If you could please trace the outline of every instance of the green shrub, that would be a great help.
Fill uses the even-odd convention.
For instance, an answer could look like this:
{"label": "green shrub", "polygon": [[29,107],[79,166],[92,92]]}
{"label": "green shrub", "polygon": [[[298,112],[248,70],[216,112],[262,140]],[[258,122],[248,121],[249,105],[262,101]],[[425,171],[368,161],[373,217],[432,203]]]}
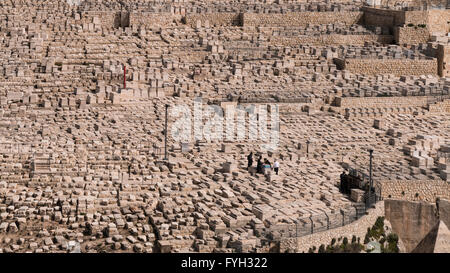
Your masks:
{"label": "green shrub", "polygon": [[415,26],[413,25],[415,24],[410,23],[406,26],[411,27]]}
{"label": "green shrub", "polygon": [[329,244],[326,248],[326,253],[334,253],[334,247],[330,245]]}
{"label": "green shrub", "polygon": [[350,245],[350,249],[351,253],[358,253],[364,248],[361,244],[357,243],[352,244]]}
{"label": "green shrub", "polygon": [[384,253],[397,253],[399,252],[398,243],[398,239],[399,241],[398,235],[394,233],[391,233],[387,236],[387,240],[388,244],[386,248],[383,248]]}
{"label": "green shrub", "polygon": [[357,240],[355,235],[352,236],[352,241],[351,242],[352,244],[356,243],[356,239]]}
{"label": "green shrub", "polygon": [[398,243],[399,237],[398,239],[398,235],[394,233],[390,233],[387,237],[387,238],[388,243]]}
{"label": "green shrub", "polygon": [[347,244],[345,245],[344,246],[344,253],[349,253],[353,252],[353,249],[351,244]]}

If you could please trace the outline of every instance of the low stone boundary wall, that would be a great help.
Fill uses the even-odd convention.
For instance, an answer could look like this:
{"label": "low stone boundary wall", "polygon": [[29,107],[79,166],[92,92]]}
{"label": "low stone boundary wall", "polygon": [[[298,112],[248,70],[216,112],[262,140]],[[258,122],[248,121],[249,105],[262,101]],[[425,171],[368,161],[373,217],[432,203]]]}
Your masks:
{"label": "low stone boundary wall", "polygon": [[130,22],[130,26],[143,26],[148,27],[161,26],[165,26],[170,25],[175,19],[182,18],[178,15],[179,16],[169,13],[164,14],[158,13],[145,12],[142,12],[138,13],[130,13],[129,18]]}
{"label": "low stone boundary wall", "polygon": [[381,189],[381,197],[384,199],[393,199],[413,201],[418,201],[435,202],[437,198],[450,200],[450,183],[442,180],[413,180],[415,181],[407,180],[389,180],[387,181],[380,181]]}
{"label": "low stone boundary wall", "polygon": [[327,230],[332,229],[346,225],[358,219],[358,213],[355,207],[351,207],[347,209],[342,209],[334,213],[326,213],[313,215],[309,217],[305,217],[298,219],[296,223],[290,224],[277,224],[270,227],[269,232],[270,236],[274,240],[280,240],[284,238],[295,237],[300,237]]}
{"label": "low stone boundary wall", "polygon": [[[410,24],[417,26],[421,24],[426,25],[426,29],[419,32],[428,32],[429,36],[435,33],[446,33],[450,31],[450,26],[448,23],[450,20],[450,9],[437,9],[418,11],[412,11],[390,10],[378,8],[364,7],[362,9],[364,14],[363,19],[363,24],[368,25],[388,27],[394,30],[393,28]],[[417,39],[421,39],[425,38],[425,35],[416,33],[411,33],[413,38],[411,40],[412,42]],[[408,41],[407,35],[405,35],[404,41]]]}
{"label": "low stone boundary wall", "polygon": [[397,76],[406,75],[438,75],[438,68],[437,59],[422,59],[416,60],[406,59],[340,59],[336,58],[334,61],[338,68],[342,70],[344,69],[353,73],[369,75],[392,74]]}
{"label": "low stone boundary wall", "polygon": [[367,7],[363,7],[362,9],[364,13],[363,21],[365,25],[369,25],[380,26],[390,27],[404,24],[404,12],[395,10],[391,10],[375,8]]}
{"label": "low stone boundary wall", "polygon": [[303,26],[319,24],[336,24],[338,23],[348,25],[356,24],[361,22],[363,17],[363,12],[291,12],[293,13],[277,14],[267,14],[245,13],[243,15],[242,22],[244,27],[250,26],[259,27],[259,26],[286,27]]}
{"label": "low stone boundary wall", "polygon": [[372,227],[378,216],[384,216],[384,202],[377,202],[375,209],[369,209],[367,214],[352,222],[345,225],[324,231],[294,238],[283,238],[280,242],[280,252],[283,253],[287,251],[303,252],[307,252],[310,247],[319,247],[321,244],[328,245],[334,237],[336,240],[340,237],[346,237],[350,240],[353,235],[359,237],[363,240],[368,227]]}
{"label": "low stone boundary wall", "polygon": [[406,44],[415,44],[426,43],[429,41],[430,37],[430,33],[428,28],[413,27],[409,27],[405,26],[407,27],[398,27],[394,28],[394,33],[395,41],[399,44],[401,45]]}
{"label": "low stone boundary wall", "polygon": [[428,13],[428,20],[427,25],[430,30],[431,34],[435,33],[436,32],[441,33],[445,33],[444,34],[450,31],[450,24],[448,23],[450,20],[450,9],[444,9],[442,10],[429,10]]}
{"label": "low stone boundary wall", "polygon": [[305,45],[314,45],[318,46],[325,45],[359,45],[363,46],[367,42],[377,42],[383,44],[391,44],[394,40],[394,36],[390,35],[352,35],[332,34],[327,35],[313,36],[306,35],[302,35],[294,37],[271,37],[270,43],[274,45],[292,46]]}
{"label": "low stone boundary wall", "polygon": [[357,97],[337,97],[335,100],[335,105],[339,107],[346,107],[353,108],[360,107],[369,108],[392,107],[401,107],[422,106],[426,106],[428,102],[428,96],[417,96],[415,97],[365,97],[361,98]]}
{"label": "low stone boundary wall", "polygon": [[284,252],[288,249],[293,250],[298,250],[297,242],[303,240],[303,238],[316,237],[324,233],[332,233],[337,230],[353,225],[354,222],[366,215],[366,211],[364,203],[356,203],[349,207],[343,208],[336,212],[317,214],[300,218],[295,223],[287,224],[278,224],[274,225],[262,232],[266,234],[260,234],[269,237],[275,242],[280,242],[280,252]]}
{"label": "low stone boundary wall", "polygon": [[438,72],[441,77],[449,77],[450,75],[450,45],[438,45],[438,51],[437,55],[438,65]]}
{"label": "low stone boundary wall", "polygon": [[211,26],[242,26],[242,21],[241,19],[242,15],[238,13],[207,13],[203,14],[190,14],[185,16],[183,20],[184,23],[192,27],[205,27],[207,24]]}

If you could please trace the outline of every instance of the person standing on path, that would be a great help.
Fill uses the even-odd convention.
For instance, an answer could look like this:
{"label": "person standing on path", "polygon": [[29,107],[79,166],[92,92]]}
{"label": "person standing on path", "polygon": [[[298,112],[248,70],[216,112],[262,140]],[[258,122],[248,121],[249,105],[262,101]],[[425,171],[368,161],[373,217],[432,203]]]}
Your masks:
{"label": "person standing on path", "polygon": [[277,175],[278,175],[279,169],[279,165],[280,167],[278,160],[275,160],[274,165],[273,163],[274,170],[276,174]]}
{"label": "person standing on path", "polygon": [[258,159],[257,164],[257,173],[263,173],[263,168],[262,157],[261,155]]}
{"label": "person standing on path", "polygon": [[250,171],[250,167],[252,167],[253,161],[253,154],[251,151],[250,154],[247,156],[248,164],[247,170]]}

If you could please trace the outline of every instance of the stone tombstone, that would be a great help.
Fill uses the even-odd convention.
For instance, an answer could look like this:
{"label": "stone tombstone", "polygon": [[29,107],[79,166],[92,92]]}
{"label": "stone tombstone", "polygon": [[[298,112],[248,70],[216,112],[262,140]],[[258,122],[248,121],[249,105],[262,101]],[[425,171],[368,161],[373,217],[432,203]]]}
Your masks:
{"label": "stone tombstone", "polygon": [[231,151],[231,146],[228,144],[222,144],[221,147],[221,152],[228,153]]}
{"label": "stone tombstone", "polygon": [[316,143],[315,139],[310,138],[312,139],[307,140],[306,144],[307,150],[307,154],[310,155],[314,153],[316,147]]}
{"label": "stone tombstone", "polygon": [[383,120],[378,119],[374,120],[374,128],[381,130],[384,130],[385,126],[385,121]]}
{"label": "stone tombstone", "polygon": [[351,189],[351,192],[350,197],[352,201],[357,202],[363,202],[364,200],[364,191],[359,189]]}
{"label": "stone tombstone", "polygon": [[226,173],[230,173],[236,170],[236,164],[230,162],[227,162],[223,163],[223,172]]}
{"label": "stone tombstone", "polygon": [[182,153],[186,153],[190,151],[190,148],[189,143],[187,143],[183,142],[182,144],[181,142],[181,151]]}

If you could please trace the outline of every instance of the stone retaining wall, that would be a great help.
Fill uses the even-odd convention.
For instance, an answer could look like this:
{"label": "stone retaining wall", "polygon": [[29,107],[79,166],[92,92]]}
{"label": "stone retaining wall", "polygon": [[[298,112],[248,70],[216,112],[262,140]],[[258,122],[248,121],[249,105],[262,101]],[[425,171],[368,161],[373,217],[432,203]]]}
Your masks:
{"label": "stone retaining wall", "polygon": [[334,237],[336,240],[340,237],[346,237],[350,240],[353,235],[360,237],[363,241],[368,227],[372,227],[378,216],[384,216],[384,202],[378,202],[375,208],[368,211],[368,215],[365,215],[353,222],[343,226],[328,230],[295,238],[285,238],[280,241],[280,252],[283,253],[288,250],[298,252],[307,252],[310,247],[319,247],[321,244],[328,245]]}
{"label": "stone retaining wall", "polygon": [[184,23],[192,27],[198,27],[202,26],[203,28],[207,23],[211,26],[238,26],[242,25],[241,18],[242,15],[238,13],[206,13],[204,14],[189,14],[184,17]]}
{"label": "stone retaining wall", "polygon": [[430,37],[430,32],[428,28],[412,27],[404,26],[406,27],[398,27],[394,28],[394,35],[396,43],[401,45],[406,44],[413,44],[426,43],[429,41]]}
{"label": "stone retaining wall", "polygon": [[380,181],[381,187],[381,195],[383,199],[395,199],[413,201],[420,201],[435,202],[437,198],[450,200],[450,183],[446,182],[442,180],[413,181],[405,180],[389,180],[387,181]]}
{"label": "stone retaining wall", "polygon": [[424,24],[428,25],[433,28],[431,31],[442,31],[448,30],[448,19],[450,15],[450,10],[435,10],[413,11],[390,10],[378,8],[364,7],[361,9],[364,13],[364,18],[363,22],[367,25],[384,26],[390,27],[412,24],[416,25],[420,24]]}
{"label": "stone retaining wall", "polygon": [[403,14],[404,20],[402,23],[407,25],[408,24],[412,24],[416,25],[423,24],[428,24],[429,19],[430,15],[430,11],[425,10],[423,11],[403,11]]}
{"label": "stone retaining wall", "polygon": [[319,24],[336,24],[338,23],[348,25],[358,24],[362,22],[363,14],[362,12],[294,12],[296,13],[274,14],[265,14],[247,13],[243,14],[243,27],[252,26],[257,27],[261,26],[284,27],[305,26]]}
{"label": "stone retaining wall", "polygon": [[418,202],[411,202],[403,200],[385,200],[385,214],[386,218],[391,224],[393,230],[399,237],[402,241],[406,249],[406,252],[411,252],[439,221],[436,205],[434,203]]}
{"label": "stone retaining wall", "polygon": [[344,59],[346,60],[339,59],[335,59],[335,63],[340,70],[344,69],[351,72],[361,74],[369,75],[392,74],[397,76],[408,75],[438,75],[438,70],[437,59],[426,60],[394,59]]}
{"label": "stone retaining wall", "polygon": [[360,207],[351,206],[347,208],[343,208],[333,213],[325,213],[312,215],[298,219],[296,223],[286,224],[280,223],[272,226],[266,231],[266,235],[276,241],[289,241],[288,238],[295,238],[309,235],[345,226],[355,221],[364,215],[365,211],[362,211]]}
{"label": "stone retaining wall", "polygon": [[142,26],[146,27],[159,26],[163,26],[171,23],[175,19],[181,19],[181,16],[169,13],[163,14],[159,13],[143,12],[136,13],[138,12],[114,12],[91,11],[87,12],[82,12],[82,20],[89,23],[98,21],[98,23],[104,27],[115,27],[113,28],[123,27]]}
{"label": "stone retaining wall", "polygon": [[449,32],[450,32],[450,10],[448,9],[446,10],[432,10],[428,11],[429,13],[427,25],[430,30],[431,34],[436,33],[440,33],[445,34]]}
{"label": "stone retaining wall", "polygon": [[128,16],[130,16],[130,26],[136,25],[137,26],[153,27],[156,26],[165,26],[170,25],[175,19],[182,18],[179,16],[177,16],[170,13],[163,14],[159,13],[144,12],[140,12],[138,13],[132,13]]}
{"label": "stone retaining wall", "polygon": [[335,100],[335,105],[339,107],[345,107],[343,108],[349,107],[354,108],[359,107],[370,108],[391,107],[414,106],[426,106],[428,101],[427,96],[422,96],[408,97],[363,97],[362,98],[356,97],[337,97]]}
{"label": "stone retaining wall", "polygon": [[294,46],[298,46],[299,44],[306,45],[326,46],[327,45],[363,45],[367,42],[377,42],[383,44],[391,44],[394,40],[394,36],[390,35],[351,35],[331,34],[329,35],[312,36],[306,35],[302,35],[294,37],[271,37],[270,42],[273,45]]}
{"label": "stone retaining wall", "polygon": [[375,8],[363,7],[362,9],[364,13],[363,21],[365,25],[382,26],[391,27],[404,24],[404,12],[395,10],[390,10]]}
{"label": "stone retaining wall", "polygon": [[114,27],[119,24],[117,18],[119,17],[120,19],[120,14],[118,17],[116,13],[109,12],[95,11],[87,11],[81,13],[81,21],[85,22],[90,23],[94,22],[94,17],[96,21],[103,26],[110,27]]}
{"label": "stone retaining wall", "polygon": [[441,77],[449,77],[450,75],[450,45],[438,45],[438,52],[437,56],[438,64],[438,72]]}
{"label": "stone retaining wall", "polygon": [[[363,22],[366,25],[370,25],[388,27],[394,30],[395,27],[400,26],[406,26],[409,24],[416,26],[423,24],[427,26],[428,34],[439,33],[444,34],[450,31],[450,10],[437,10],[415,11],[411,11],[389,10],[377,8],[363,7],[362,9],[364,13]],[[412,33],[413,37],[409,38],[402,38],[406,41],[410,40],[413,41],[419,36],[422,40],[426,35],[415,32],[411,30],[406,30],[409,31],[403,34],[407,35]],[[424,32],[424,30],[419,32]]]}

